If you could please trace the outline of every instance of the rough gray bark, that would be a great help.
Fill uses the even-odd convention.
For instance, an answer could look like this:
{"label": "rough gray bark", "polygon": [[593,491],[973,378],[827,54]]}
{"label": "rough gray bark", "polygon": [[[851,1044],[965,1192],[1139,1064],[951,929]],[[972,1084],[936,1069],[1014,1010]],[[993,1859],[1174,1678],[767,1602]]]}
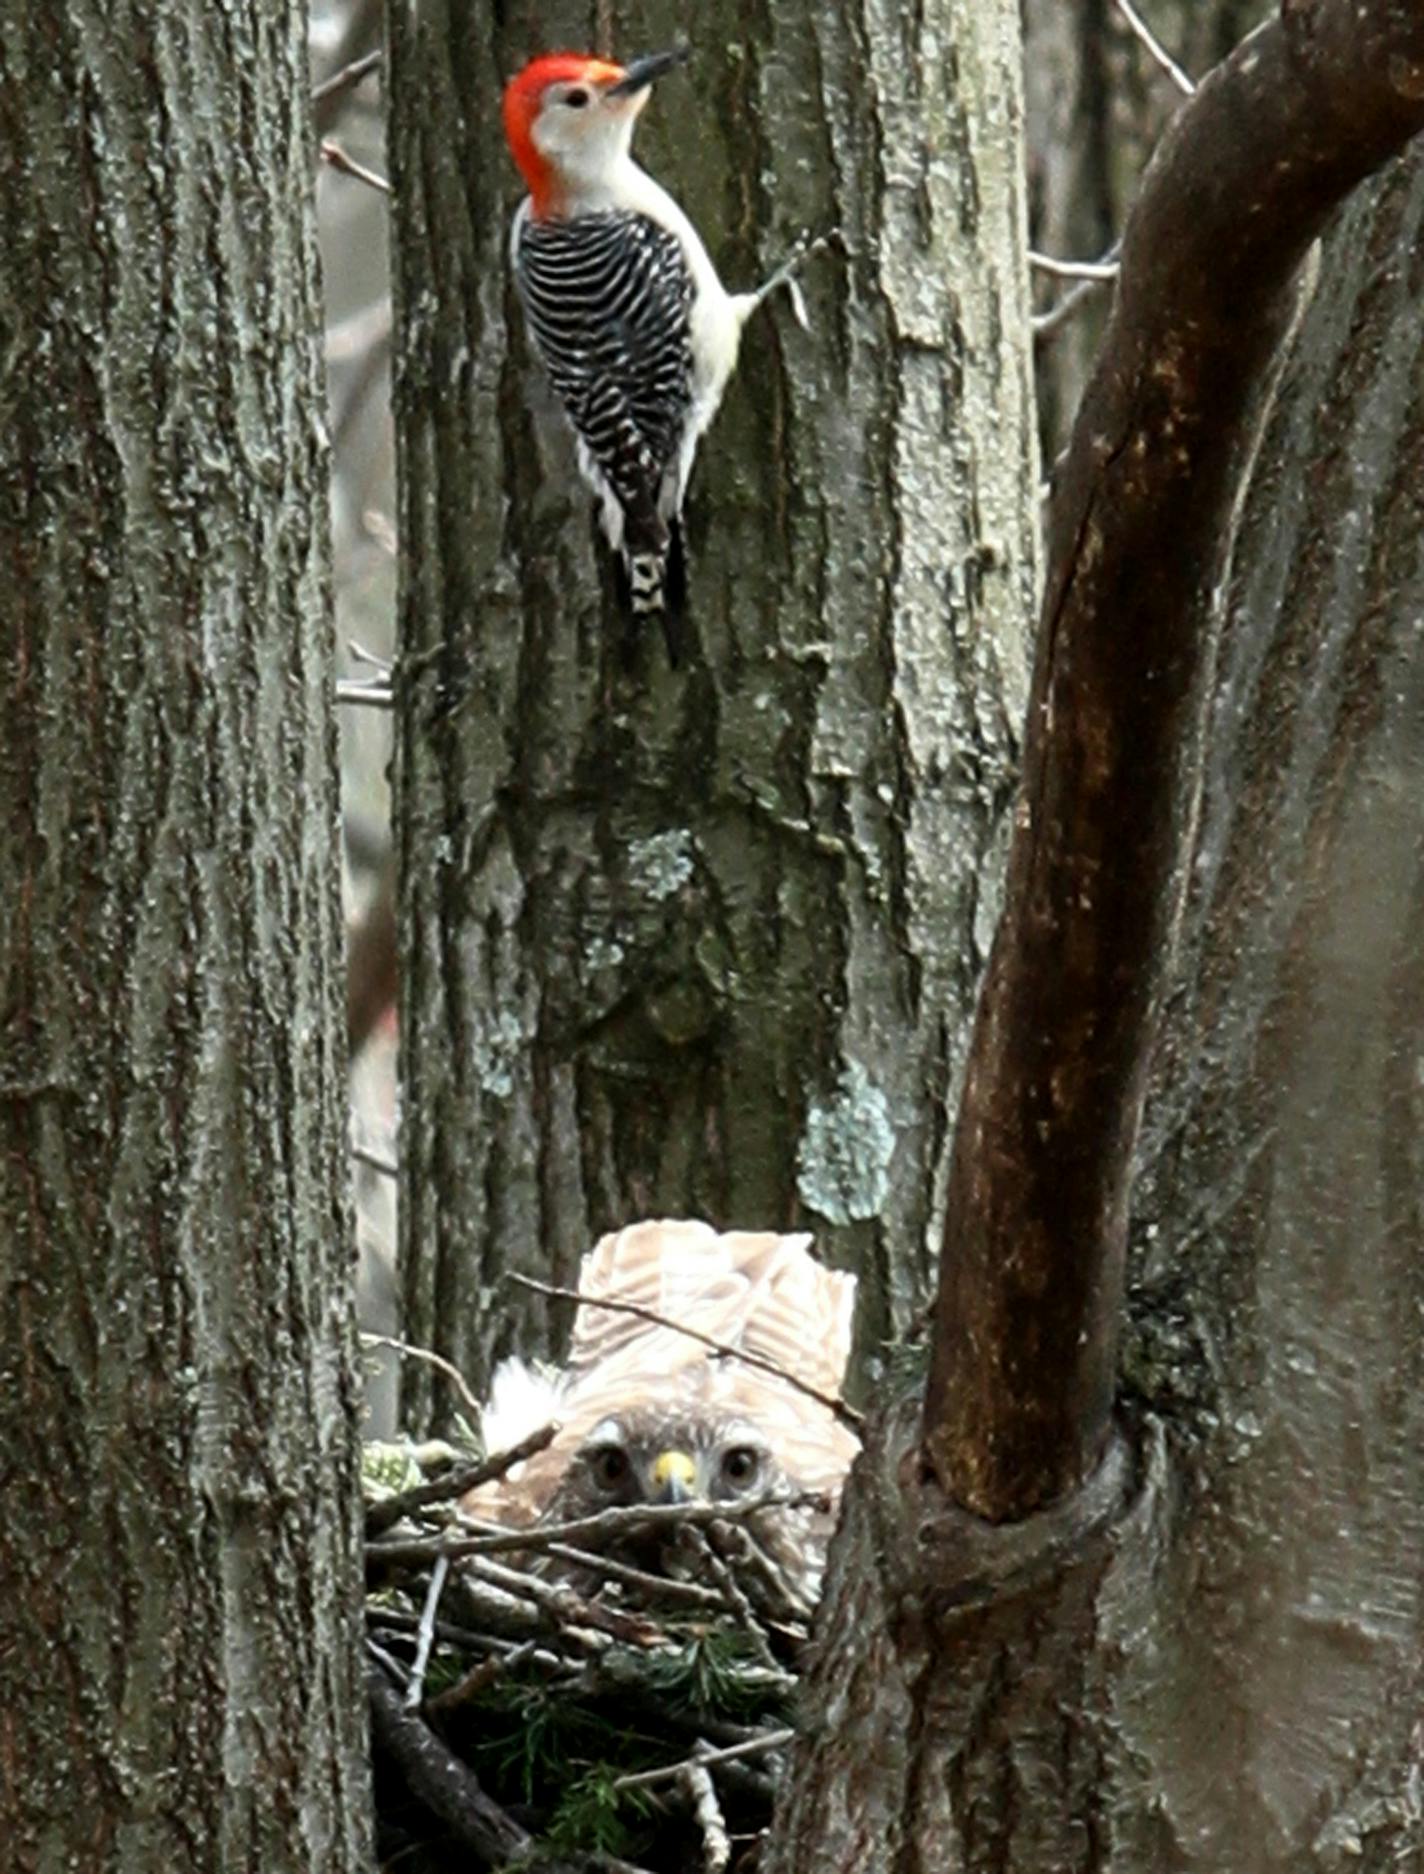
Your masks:
{"label": "rough gray bark", "polygon": [[914,1403],[875,1431],[851,1501],[822,1616],[827,1644],[769,1869],[1110,1869],[1119,1874],[1249,1867],[1256,1874],[1415,1868],[1421,1836],[1419,1714],[1424,1696],[1424,1280],[1419,1256],[1424,1128],[1417,1069],[1424,996],[1424,644],[1421,635],[1418,253],[1424,220],[1424,163],[1417,149],[1353,204],[1327,242],[1316,289],[1277,383],[1235,525],[1189,903],[1151,1084],[1134,1214],[1123,1440],[1086,1496],[998,1530],[952,1516],[921,1480]]}
{"label": "rough gray bark", "polygon": [[[1033,608],[1033,461],[1023,331],[1017,32],[1013,11],[937,0],[913,13],[879,0],[846,9],[724,0],[697,13],[695,64],[661,84],[639,131],[639,154],[685,203],[731,284],[750,284],[807,228],[842,234],[805,272],[809,335],[778,306],[748,330],[741,367],[695,477],[690,512],[693,661],[674,677],[654,641],[620,669],[571,448],[514,318],[504,247],[518,184],[501,144],[499,85],[537,47],[525,12],[493,30],[484,15],[436,3],[391,15],[403,589],[397,817],[403,969],[403,1247],[406,1335],[450,1354],[477,1384],[498,1352],[547,1343],[541,1310],[493,1287],[506,1267],[568,1278],[595,1233],[639,1214],[699,1213],[721,1224],[812,1227],[831,1260],[862,1272],[866,1342],[906,1327],[924,1300],[942,1208],[945,1121],[996,897],[998,835],[1013,779],[1024,622]],[[611,43],[627,53],[667,44],[684,29],[674,8],[619,7]],[[559,5],[538,15],[542,45],[595,44],[611,10]],[[430,1376],[412,1371],[410,1410],[427,1416]]]}
{"label": "rough gray bark", "polygon": [[6,1870],[354,1871],[369,1866],[354,1478],[355,1389],[341,1092],[343,1048],[318,297],[309,201],[312,166],[304,7],[258,0],[146,9],[77,4],[0,12],[0,323],[7,333],[0,396],[0,630],[0,1454],[0,1837]]}

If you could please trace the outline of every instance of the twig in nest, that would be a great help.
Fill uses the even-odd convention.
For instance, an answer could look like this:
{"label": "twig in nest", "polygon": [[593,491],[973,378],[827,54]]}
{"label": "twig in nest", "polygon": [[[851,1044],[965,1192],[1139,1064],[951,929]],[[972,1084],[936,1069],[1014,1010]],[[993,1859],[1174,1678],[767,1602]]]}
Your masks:
{"label": "twig in nest", "polygon": [[404,1708],[408,1711],[418,1710],[422,1702],[425,1676],[435,1635],[436,1617],[440,1599],[449,1570],[449,1561],[442,1557],[434,1566],[418,1629],[416,1653],[410,1678],[403,1697]]}
{"label": "twig in nest", "polygon": [[814,1611],[814,1605],[793,1588],[780,1564],[756,1539],[750,1529],[742,1526],[729,1526],[718,1533],[729,1552],[728,1559],[736,1566],[756,1577],[759,1589],[758,1600],[763,1618],[778,1624],[800,1625],[806,1623]]}
{"label": "twig in nest", "polygon": [[609,1580],[633,1587],[648,1598],[701,1607],[710,1613],[731,1611],[726,1597],[716,1589],[697,1583],[655,1574],[599,1554],[555,1541],[545,1545],[542,1551],[553,1558],[566,1561],[599,1573]]}
{"label": "twig in nest", "polygon": [[424,1361],[446,1375],[456,1387],[462,1399],[477,1420],[483,1408],[458,1370],[452,1363],[430,1350],[415,1346],[397,1338],[376,1333],[363,1332],[360,1337],[363,1346],[388,1348],[402,1355]]}
{"label": "twig in nest", "polygon": [[[505,1672],[523,1664],[531,1664],[547,1679],[581,1671],[581,1665],[551,1651],[539,1639],[525,1638],[515,1641],[444,1620],[435,1621],[435,1638],[452,1646],[481,1655],[478,1663],[497,1660]],[[407,1636],[418,1630],[419,1617],[405,1610],[381,1606],[367,1612],[371,1635],[368,1644],[400,1681],[404,1682],[404,1669],[374,1635]],[[443,1693],[426,1700],[426,1710],[434,1710]],[[536,1620],[538,1610],[530,1610]]]}
{"label": "twig in nest", "polygon": [[771,1508],[825,1507],[825,1493],[769,1490],[735,1503],[656,1504],[615,1507],[567,1521],[516,1529],[461,1519],[482,1532],[471,1536],[387,1540],[368,1544],[367,1560],[415,1567],[430,1564],[442,1554],[452,1557],[544,1550],[557,1541],[586,1545],[643,1531],[705,1525],[715,1522],[741,1523]]}
{"label": "twig in nest", "polygon": [[394,660],[368,649],[354,638],[347,638],[348,651],[354,659],[369,665],[389,677],[394,668]]}
{"label": "twig in nest", "polygon": [[626,1314],[681,1334],[707,1347],[720,1357],[734,1359],[773,1375],[821,1405],[858,1434],[863,1424],[863,1416],[839,1397],[827,1394],[799,1378],[777,1362],[718,1340],[639,1304],[583,1294],[578,1290],[546,1283],[509,1270],[503,1279],[552,1299],[568,1300],[599,1311]]}
{"label": "twig in nest", "polygon": [[400,1697],[379,1665],[368,1666],[367,1679],[374,1736],[398,1765],[408,1788],[481,1862],[498,1868],[526,1851],[530,1845],[528,1833],[487,1795],[472,1770],[452,1754],[419,1715],[405,1710]]}
{"label": "twig in nest", "polygon": [[503,1654],[492,1654],[478,1661],[456,1682],[426,1701],[426,1709],[433,1713],[446,1713],[477,1697],[491,1686],[532,1659],[538,1649],[534,1641],[527,1641]]}
{"label": "twig in nest", "polygon": [[434,1504],[451,1501],[484,1484],[502,1477],[512,1468],[545,1448],[556,1434],[557,1425],[549,1423],[502,1452],[495,1453],[476,1463],[459,1467],[390,1497],[372,1502],[366,1509],[365,1528],[368,1539],[378,1535],[411,1513]]}
{"label": "twig in nest", "polygon": [[738,1624],[751,1641],[754,1652],[760,1663],[779,1671],[782,1665],[773,1652],[767,1635],[747,1595],[736,1578],[734,1570],[718,1552],[702,1530],[686,1529],[681,1537],[707,1568],[730,1603]]}
{"label": "twig in nest", "polygon": [[649,1647],[665,1641],[663,1630],[646,1616],[590,1602],[563,1583],[550,1582],[521,1570],[507,1568],[482,1556],[471,1556],[468,1564],[481,1577],[492,1585],[527,1598],[557,1622],[563,1631],[581,1628],[608,1635],[630,1645]]}
{"label": "twig in nest", "polygon": [[688,1768],[694,1765],[709,1769],[720,1764],[767,1754],[783,1748],[795,1739],[795,1731],[789,1727],[762,1732],[732,1745],[713,1750],[700,1747],[693,1757],[650,1770],[626,1775],[615,1780],[612,1787],[616,1791],[655,1786],[663,1782],[674,1781]]}
{"label": "twig in nest", "polygon": [[689,1800],[702,1837],[703,1849],[702,1857],[705,1874],[723,1874],[730,1860],[731,1847],[725,1822],[710,1773],[702,1764],[693,1761],[683,1767],[678,1780]]}
{"label": "twig in nest", "polygon": [[407,1678],[406,1668],[397,1659],[375,1639],[368,1636],[366,1643],[369,1654],[396,1684],[405,1685]]}

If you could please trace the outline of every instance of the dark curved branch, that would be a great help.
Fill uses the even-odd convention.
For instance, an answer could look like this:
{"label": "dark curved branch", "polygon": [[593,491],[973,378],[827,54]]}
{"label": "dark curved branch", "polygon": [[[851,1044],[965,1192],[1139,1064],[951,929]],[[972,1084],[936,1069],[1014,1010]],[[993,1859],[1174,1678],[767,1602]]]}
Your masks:
{"label": "dark curved branch", "polygon": [[1424,5],[1398,0],[1291,0],[1204,82],[1162,139],[1125,235],[1117,300],[1060,478],[1004,912],[980,1003],[959,1117],[924,1425],[927,1456],[942,1487],[957,1503],[995,1522],[1021,1517],[1078,1485],[1095,1465],[1106,1438],[1115,1381],[1130,1174],[1148,1062],[1183,885],[1200,763],[1200,719],[1212,661],[1209,601],[1224,568],[1232,502],[1252,426],[1252,404],[1295,301],[1290,287],[1299,263],[1338,202],[1424,126]]}

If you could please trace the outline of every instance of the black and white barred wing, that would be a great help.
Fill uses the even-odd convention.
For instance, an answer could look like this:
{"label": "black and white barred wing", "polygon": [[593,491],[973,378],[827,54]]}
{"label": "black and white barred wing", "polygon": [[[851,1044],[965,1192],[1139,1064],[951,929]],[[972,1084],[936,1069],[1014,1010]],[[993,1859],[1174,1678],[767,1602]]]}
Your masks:
{"label": "black and white barred wing", "polygon": [[635,611],[662,608],[662,577],[675,510],[680,452],[691,404],[692,358],[688,334],[693,282],[676,236],[644,215],[611,210],[562,220],[523,220],[515,235],[515,276],[535,345],[579,439],[581,467],[601,498],[605,532],[628,561]]}

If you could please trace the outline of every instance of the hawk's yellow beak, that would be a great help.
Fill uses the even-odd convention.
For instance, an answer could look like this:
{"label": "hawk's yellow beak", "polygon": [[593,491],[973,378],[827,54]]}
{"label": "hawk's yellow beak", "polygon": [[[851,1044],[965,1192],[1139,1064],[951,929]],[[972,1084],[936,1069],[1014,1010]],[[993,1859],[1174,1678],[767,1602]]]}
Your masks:
{"label": "hawk's yellow beak", "polygon": [[691,1456],[682,1450],[672,1449],[660,1453],[652,1465],[651,1476],[655,1489],[657,1500],[672,1503],[688,1501],[693,1497],[696,1478],[696,1466]]}

